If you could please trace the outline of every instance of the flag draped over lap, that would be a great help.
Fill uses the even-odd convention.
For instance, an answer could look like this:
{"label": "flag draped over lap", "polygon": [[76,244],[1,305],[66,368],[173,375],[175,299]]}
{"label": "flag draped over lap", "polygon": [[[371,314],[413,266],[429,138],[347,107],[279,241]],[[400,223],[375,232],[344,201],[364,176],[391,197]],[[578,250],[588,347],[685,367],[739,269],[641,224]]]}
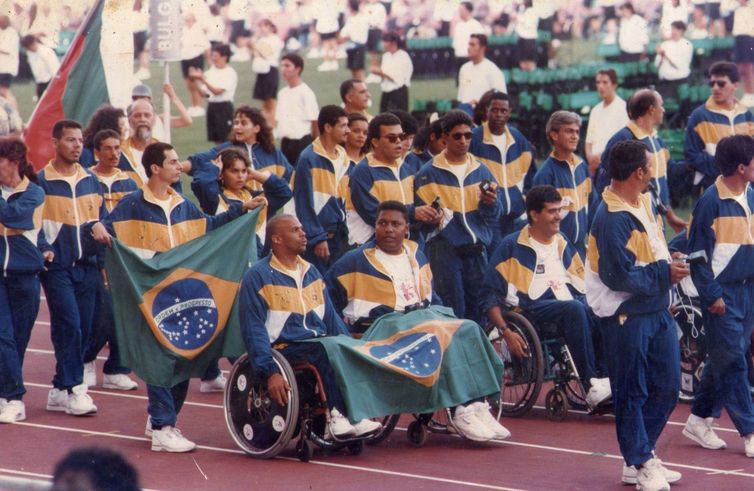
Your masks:
{"label": "flag draped over lap", "polygon": [[442,307],[433,307],[405,314],[395,313],[384,315],[374,323],[359,341],[342,335],[315,340],[324,346],[337,377],[351,420],[401,413],[430,413],[442,408],[455,406],[480,397],[499,393],[503,367],[501,361],[479,326],[472,321],[454,318],[450,309]]}
{"label": "flag draped over lap", "polygon": [[106,269],[112,295],[117,339],[123,363],[149,384],[170,387],[188,378],[202,375],[211,361],[222,356],[239,356],[246,351],[241,335],[236,298],[243,275],[256,260],[256,224],[259,213],[257,209],[205,235],[148,260],[141,259],[126,246],[115,240],[106,257]]}

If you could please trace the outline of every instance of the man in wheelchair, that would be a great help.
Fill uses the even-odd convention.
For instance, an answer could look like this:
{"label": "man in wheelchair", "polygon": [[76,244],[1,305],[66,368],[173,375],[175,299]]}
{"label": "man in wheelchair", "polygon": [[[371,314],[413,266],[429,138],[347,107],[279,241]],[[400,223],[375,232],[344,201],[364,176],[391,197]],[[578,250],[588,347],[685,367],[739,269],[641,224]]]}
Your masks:
{"label": "man in wheelchair", "polygon": [[365,419],[355,424],[349,422],[344,401],[326,352],[320,343],[303,341],[328,336],[349,335],[348,329],[335,312],[326,290],[324,281],[317,269],[299,256],[306,250],[307,239],[301,224],[293,215],[282,214],[269,219],[266,234],[271,245],[272,253],[251,267],[244,277],[240,290],[239,305],[241,328],[252,368],[267,379],[267,388],[271,398],[282,407],[287,404],[289,387],[273,360],[272,349],[276,349],[291,362],[306,362],[315,366],[320,375],[330,411],[330,418],[327,430],[329,435],[337,438],[362,436],[380,430],[380,423]]}
{"label": "man in wheelchair", "polygon": [[[397,201],[384,201],[378,207],[374,239],[345,255],[332,266],[326,277],[330,293],[337,311],[342,313],[353,332],[363,333],[369,325],[382,315],[392,312],[408,312],[440,303],[432,288],[432,275],[427,259],[414,242],[406,240],[409,232],[408,211],[405,205]],[[455,407],[453,423],[464,436],[475,441],[503,440],[509,438],[511,433],[491,415],[489,403],[476,399]],[[477,350],[474,346],[473,352],[484,352],[483,346]],[[468,328],[479,328],[474,324],[469,324]]]}
{"label": "man in wheelchair", "polygon": [[551,185],[533,187],[526,195],[526,208],[528,223],[522,230],[509,235],[505,238],[492,256],[482,288],[485,308],[491,322],[501,330],[512,354],[518,357],[524,357],[523,344],[505,324],[500,305],[502,298],[506,304],[520,307],[536,326],[551,322],[556,325],[560,336],[564,337],[586,393],[586,402],[592,409],[611,396],[609,378],[597,376],[592,336],[595,325],[593,314],[587,305],[584,294],[584,270],[583,263],[575,248],[560,232],[562,200],[560,193]]}

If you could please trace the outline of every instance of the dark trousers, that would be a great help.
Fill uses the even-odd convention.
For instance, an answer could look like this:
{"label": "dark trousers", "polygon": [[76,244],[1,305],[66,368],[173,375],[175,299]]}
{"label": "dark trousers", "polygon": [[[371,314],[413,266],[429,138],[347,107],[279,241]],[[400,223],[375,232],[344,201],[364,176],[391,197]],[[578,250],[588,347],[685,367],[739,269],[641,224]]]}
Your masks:
{"label": "dark trousers", "polygon": [[280,148],[282,152],[288,160],[291,165],[295,167],[299,156],[306,147],[312,143],[313,139],[310,134],[298,139],[282,138]]}
{"label": "dark trousers", "polygon": [[171,388],[168,388],[147,384],[148,406],[148,411],[153,429],[160,429],[165,426],[176,426],[177,420],[177,416],[181,409],[185,401],[189,384],[189,379],[177,384]]}
{"label": "dark trousers", "polygon": [[87,363],[94,361],[99,353],[107,343],[109,347],[109,354],[103,368],[103,373],[110,375],[121,374],[127,374],[131,372],[129,368],[122,366],[120,359],[119,350],[115,332],[111,291],[105,287],[101,274],[99,275],[97,285],[97,294],[94,320],[90,337],[89,342],[86,346],[83,361]]}
{"label": "dark trousers", "polygon": [[617,315],[600,320],[604,339],[616,421],[616,431],[621,452],[627,465],[636,466],[652,458],[657,440],[677,402],[680,385],[680,357],[675,322],[667,310],[655,313],[631,315],[627,317]]}
{"label": "dark trousers", "polygon": [[754,324],[754,284],[724,284],[723,295],[727,311],[721,316],[710,314],[706,307],[702,309],[706,336],[707,354],[700,384],[696,390],[691,412],[702,418],[720,416],[722,406],[726,409],[740,435],[745,436],[754,432],[754,405],[749,391],[747,358],[750,354],[751,337]]}
{"label": "dark trousers", "polygon": [[77,265],[67,268],[53,269],[43,272],[40,276],[47,300],[51,319],[51,337],[56,359],[55,374],[52,383],[56,389],[68,389],[81,384],[83,380],[83,363],[84,347],[88,345],[94,314],[97,284],[97,277],[101,274],[95,266],[85,265]]}
{"label": "dark trousers", "polygon": [[314,342],[305,342],[301,343],[292,343],[279,351],[291,364],[307,362],[315,366],[320,375],[327,400],[329,409],[337,408],[342,414],[347,415],[347,410],[339,387],[336,379],[334,370],[329,361],[326,350],[321,344]]}
{"label": "dark trousers", "polygon": [[22,370],[25,352],[40,305],[40,285],[38,276],[34,274],[28,274],[16,275],[10,274],[6,276],[0,276],[0,398],[11,400],[20,400],[26,391],[23,383]]}
{"label": "dark trousers", "polygon": [[408,87],[403,86],[395,90],[382,93],[380,104],[380,113],[392,110],[399,110],[408,111],[409,96],[408,91]]}
{"label": "dark trousers", "polygon": [[488,261],[486,252],[482,251],[478,254],[460,255],[451,244],[441,239],[435,239],[427,242],[426,249],[434,279],[434,283],[437,293],[445,305],[452,308],[456,317],[468,319],[484,325],[483,319],[485,315],[481,310],[479,289],[483,282],[484,276]]}

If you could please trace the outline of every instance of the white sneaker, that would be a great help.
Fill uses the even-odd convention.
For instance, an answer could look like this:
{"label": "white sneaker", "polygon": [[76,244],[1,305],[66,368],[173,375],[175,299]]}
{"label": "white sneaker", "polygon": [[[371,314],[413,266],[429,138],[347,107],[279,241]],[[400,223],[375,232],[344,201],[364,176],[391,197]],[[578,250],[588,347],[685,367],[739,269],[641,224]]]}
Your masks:
{"label": "white sneaker", "polygon": [[126,391],[135,390],[138,388],[138,384],[133,380],[124,374],[104,374],[102,387],[106,389],[110,389]]}
{"label": "white sneaker", "polygon": [[68,394],[67,403],[65,411],[67,414],[79,416],[96,413],[97,411],[97,407],[93,402],[92,398],[87,393],[87,389],[86,385],[82,384],[72,388],[72,392]]}
{"label": "white sneaker", "polygon": [[636,489],[644,491],[670,491],[670,485],[664,476],[663,468],[659,459],[653,458],[646,461],[637,472],[636,477]]}
{"label": "white sneaker", "polygon": [[170,426],[166,426],[159,430],[154,430],[152,434],[151,451],[163,451],[177,453],[189,452],[195,449],[196,444],[183,436],[178,428]]}
{"label": "white sneaker", "polygon": [[66,390],[60,390],[56,388],[52,388],[48,393],[48,397],[47,401],[46,410],[51,411],[65,412],[67,407],[68,401],[68,394]]}
{"label": "white sneaker", "polygon": [[488,441],[494,438],[494,432],[482,423],[477,416],[474,408],[470,405],[466,407],[459,405],[456,409],[453,419],[453,423],[462,435],[473,441],[483,442]]}
{"label": "white sneaker", "polygon": [[150,416],[148,416],[147,419],[144,433],[146,437],[150,437],[151,438],[153,434],[153,430]]}
{"label": "white sneaker", "polygon": [[14,423],[18,421],[22,421],[26,419],[25,406],[23,402],[19,400],[12,400],[6,402],[0,409],[0,423]]}
{"label": "white sneaker", "polygon": [[356,434],[356,429],[345,416],[342,415],[337,409],[333,408],[330,412],[329,432],[334,436],[337,437],[352,435]]}
{"label": "white sneaker", "polygon": [[485,402],[474,402],[471,406],[475,411],[477,419],[490,430],[492,431],[494,440],[505,440],[510,438],[511,434],[509,430],[499,423],[499,422],[490,412],[490,406],[488,402],[484,401]]}
{"label": "white sneaker", "polygon": [[750,434],[745,437],[744,436],[745,450],[745,454],[747,457],[754,458],[754,433],[750,433]]}
{"label": "white sneaker", "polygon": [[741,104],[748,107],[754,107],[754,93],[746,93],[740,100]]}
{"label": "white sneaker", "polygon": [[187,109],[187,113],[192,117],[201,117],[205,116],[206,112],[204,108],[200,106],[191,106]]}
{"label": "white sneaker", "polygon": [[83,383],[87,385],[88,388],[92,388],[96,386],[97,382],[96,381],[96,365],[95,361],[84,364],[83,379]]}
{"label": "white sneaker", "polygon": [[697,443],[704,448],[716,450],[726,448],[726,442],[717,436],[712,428],[712,418],[703,419],[691,413],[681,434]]}
{"label": "white sneaker", "polygon": [[338,67],[337,61],[325,61],[317,67],[317,71],[320,72],[324,72],[335,71],[339,68]]}
{"label": "white sneaker", "polygon": [[381,77],[377,75],[372,73],[367,76],[365,80],[365,83],[370,84],[379,84],[383,81]]}
{"label": "white sneaker", "polygon": [[[637,484],[637,469],[633,466],[627,466],[624,462],[621,481],[626,484]],[[680,480],[683,474],[669,469],[664,466],[660,460],[665,480],[669,483],[674,483]]]}
{"label": "white sneaker", "polygon": [[4,406],[8,403],[7,399],[4,398],[0,398],[0,410],[2,410]]}
{"label": "white sneaker", "polygon": [[586,401],[589,407],[593,408],[597,406],[612,396],[609,378],[603,378],[599,379],[595,378],[590,378],[590,384],[591,386],[586,396]]}
{"label": "white sneaker", "polygon": [[355,436],[360,436],[372,433],[376,433],[378,431],[382,428],[382,424],[376,421],[368,419],[363,419],[357,423],[353,426],[355,430]]}
{"label": "white sneaker", "polygon": [[151,77],[151,73],[149,69],[143,67],[136,71],[134,75],[137,79],[142,81],[147,80]]}
{"label": "white sneaker", "polygon": [[208,381],[201,381],[200,388],[200,393],[223,392],[227,381],[223,374],[221,372],[215,379]]}

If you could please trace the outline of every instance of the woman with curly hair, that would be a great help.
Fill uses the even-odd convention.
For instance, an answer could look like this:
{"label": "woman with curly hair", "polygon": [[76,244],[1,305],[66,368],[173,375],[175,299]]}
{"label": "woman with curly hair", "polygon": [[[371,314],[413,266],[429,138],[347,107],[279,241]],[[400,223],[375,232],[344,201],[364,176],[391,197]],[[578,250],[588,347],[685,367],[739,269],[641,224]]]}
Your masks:
{"label": "woman with curly hair", "polygon": [[4,271],[0,278],[0,423],[12,423],[26,419],[25,406],[22,399],[26,391],[23,383],[22,366],[25,352],[40,305],[40,287],[39,272],[43,270],[45,260],[52,260],[52,252],[41,253],[37,247],[37,237],[40,232],[45,193],[36,183],[37,177],[30,162],[26,160],[27,146],[16,137],[2,137],[0,141],[0,229],[4,238],[0,243],[0,262]]}
{"label": "woman with curly hair", "polygon": [[87,125],[83,132],[84,147],[78,162],[84,167],[91,167],[96,163],[94,155],[94,137],[99,131],[107,129],[115,131],[119,133],[122,141],[126,140],[129,135],[129,125],[127,117],[123,109],[107,105],[103,105],[91,116]]}

